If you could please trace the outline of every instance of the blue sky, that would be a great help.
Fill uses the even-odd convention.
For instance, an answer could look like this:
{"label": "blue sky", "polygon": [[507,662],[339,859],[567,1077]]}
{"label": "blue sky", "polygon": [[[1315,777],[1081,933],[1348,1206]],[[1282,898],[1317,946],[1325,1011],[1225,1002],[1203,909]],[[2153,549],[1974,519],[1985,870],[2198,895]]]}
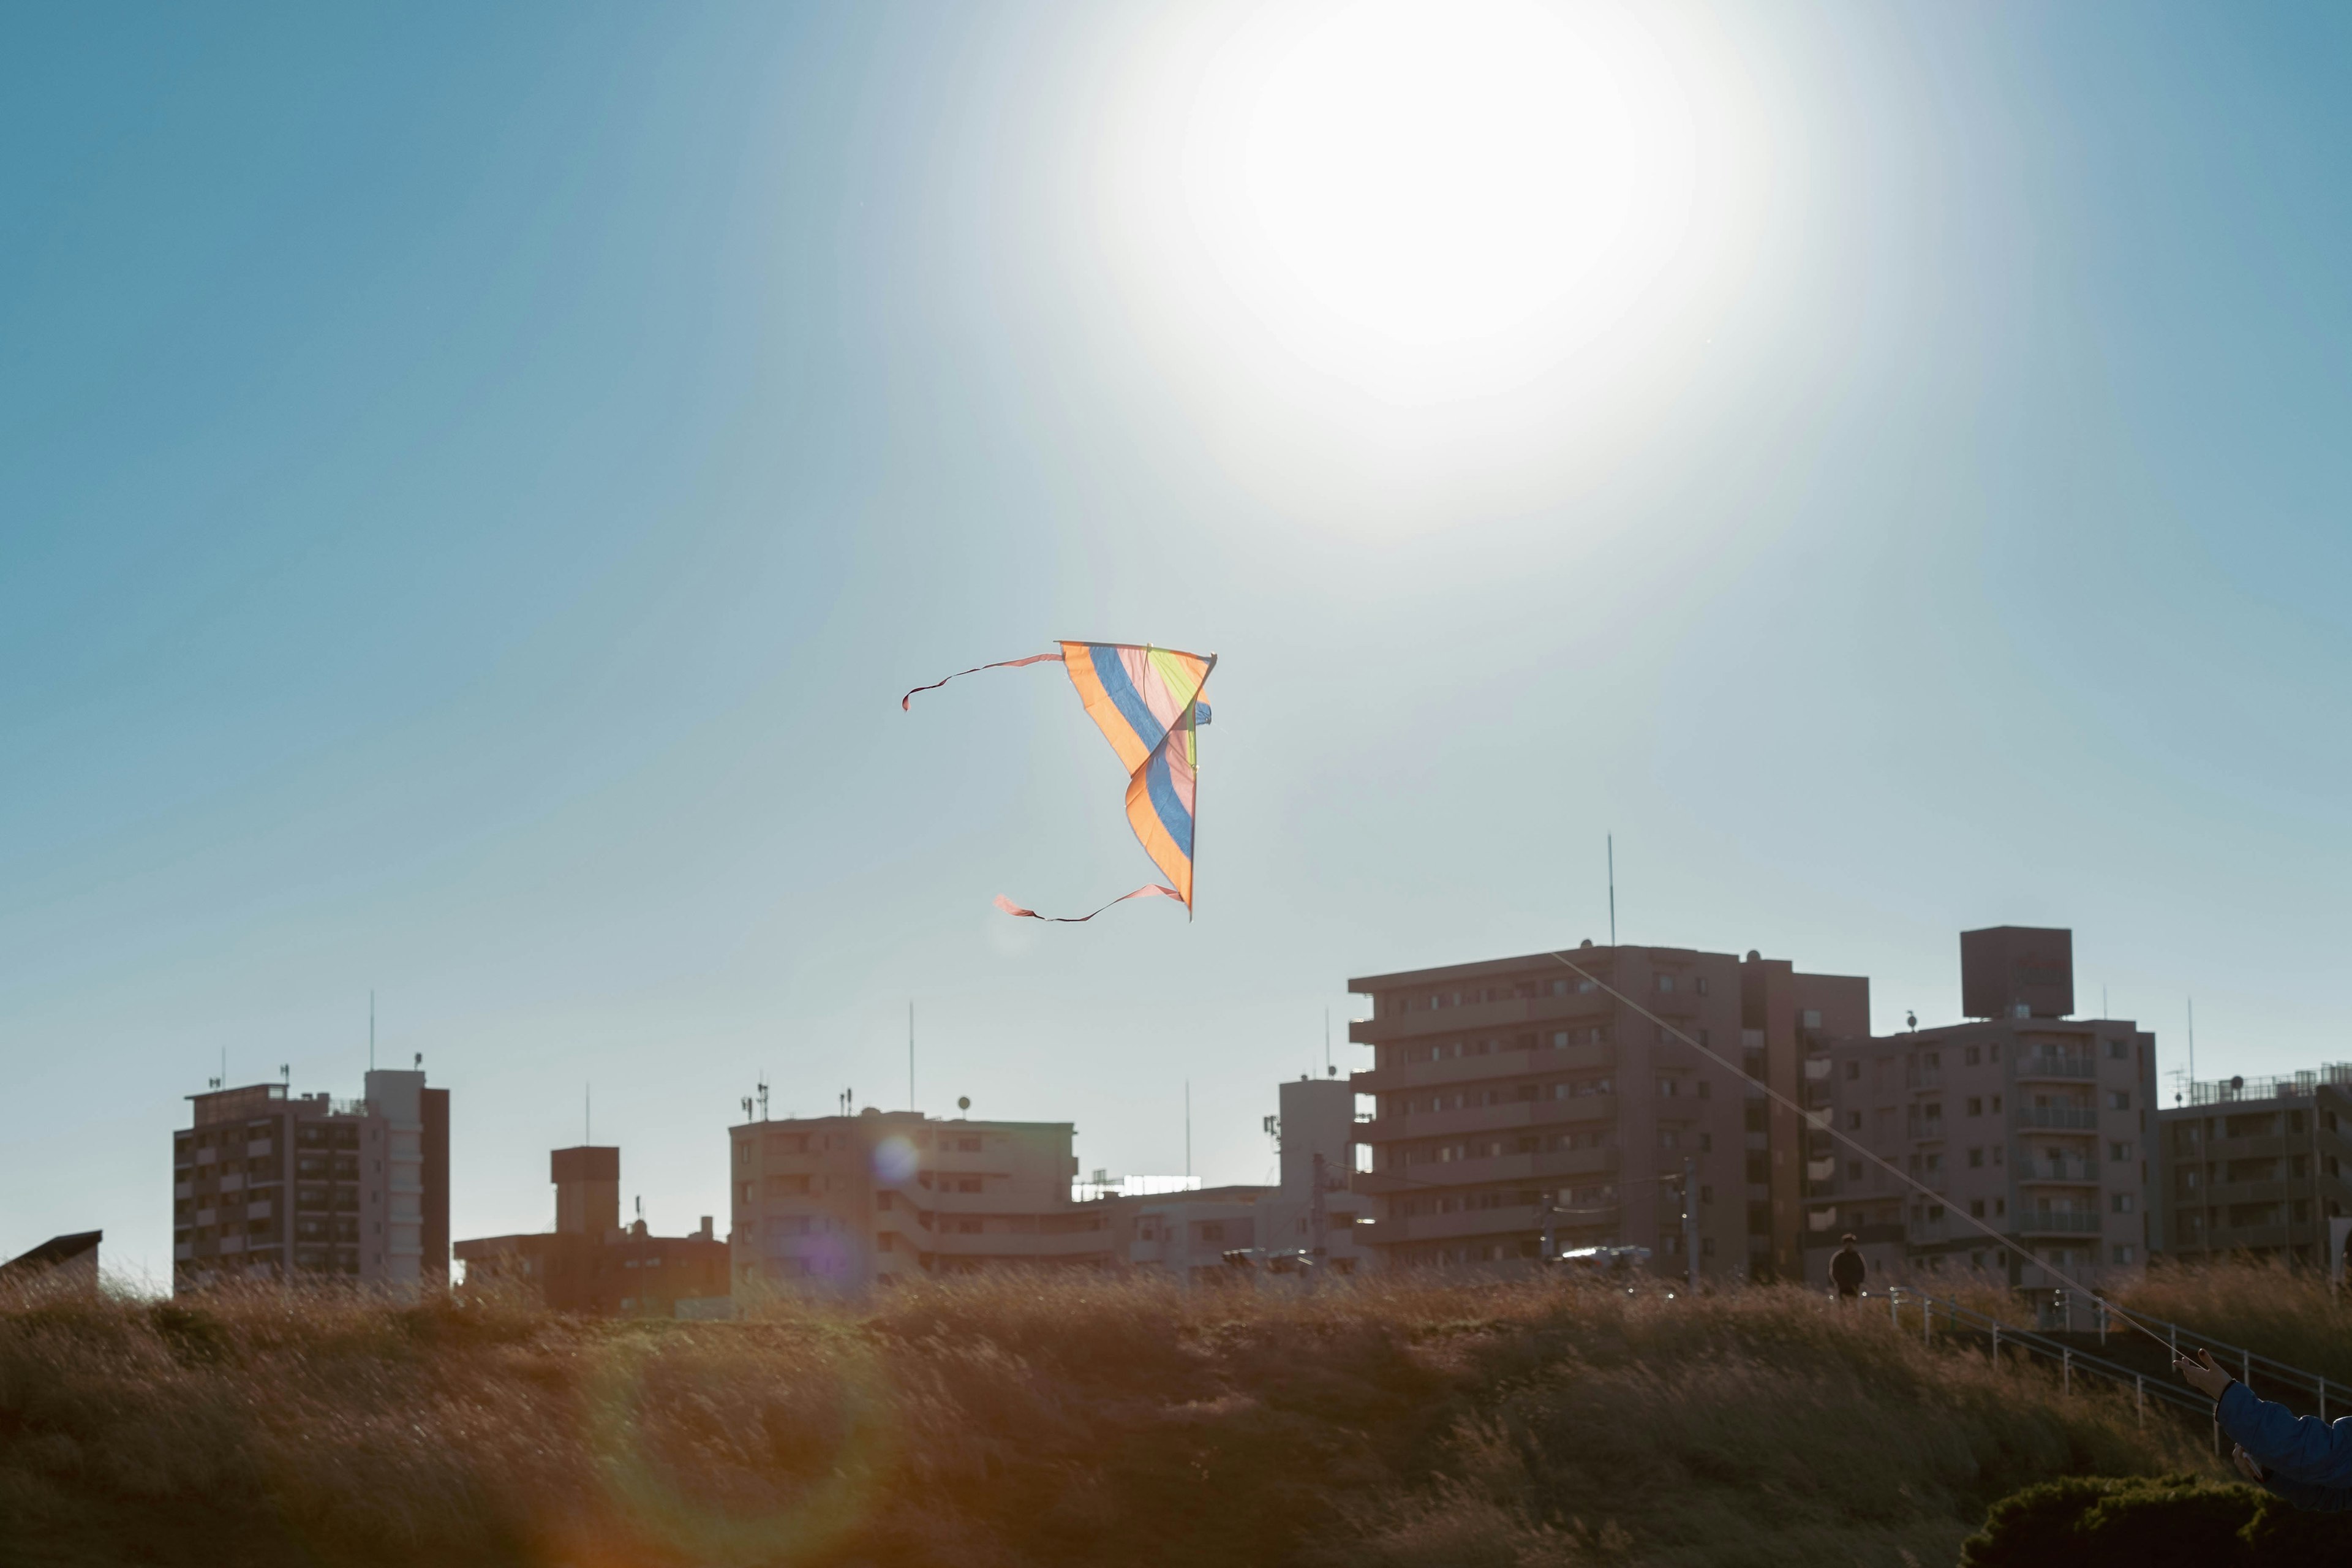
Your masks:
{"label": "blue sky", "polygon": [[[416,1054],[456,1094],[457,1234],[544,1226],[546,1149],[578,1139],[583,1085],[657,1229],[723,1211],[725,1123],[764,1071],[778,1111],[906,1101],[905,1007],[917,1006],[919,1104],[1076,1123],[1087,1167],[1176,1170],[1190,1080],[1197,1170],[1259,1180],[1275,1078],[1317,1067],[1348,975],[1605,937],[1602,834],[1615,832],[1625,940],[1770,954],[1871,979],[1880,1024],[1956,1014],[1958,931],[2003,921],[2074,926],[2081,1001],[2153,1026],[2170,1069],[2195,995],[2200,1077],[2352,1058],[2343,1040],[2348,567],[2347,15],[2327,6],[1654,7],[1613,24],[1629,97],[1662,93],[1692,152],[1657,271],[1517,382],[1478,361],[1444,394],[1351,377],[1347,347],[1284,319],[1175,169],[1196,70],[1223,69],[1264,6],[18,10],[0,24],[0,1105],[1,1251],[102,1225],[118,1265],[169,1272],[168,1134],[211,1073],[355,1093],[373,990],[385,1062]],[[904,688],[1062,636],[1150,640],[1220,652],[1202,782],[1199,919],[1147,903],[1075,929],[1007,923],[989,898],[1076,910],[1144,880],[1113,759],[1050,669],[992,673],[898,710]]]}

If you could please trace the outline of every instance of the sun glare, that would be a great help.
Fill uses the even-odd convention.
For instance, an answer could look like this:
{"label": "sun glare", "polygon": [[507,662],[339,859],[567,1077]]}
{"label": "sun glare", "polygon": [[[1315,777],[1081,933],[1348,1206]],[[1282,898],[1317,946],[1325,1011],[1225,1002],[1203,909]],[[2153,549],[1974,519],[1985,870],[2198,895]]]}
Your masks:
{"label": "sun glare", "polygon": [[1413,404],[1481,395],[1524,381],[1612,321],[1654,277],[1678,239],[1690,195],[1690,136],[1671,76],[1636,28],[1605,8],[1560,9],[1524,0],[1375,0],[1353,5],[1279,8],[1240,28],[1207,74],[1187,132],[1185,197],[1204,244],[1236,295],[1297,353],[1387,400]]}

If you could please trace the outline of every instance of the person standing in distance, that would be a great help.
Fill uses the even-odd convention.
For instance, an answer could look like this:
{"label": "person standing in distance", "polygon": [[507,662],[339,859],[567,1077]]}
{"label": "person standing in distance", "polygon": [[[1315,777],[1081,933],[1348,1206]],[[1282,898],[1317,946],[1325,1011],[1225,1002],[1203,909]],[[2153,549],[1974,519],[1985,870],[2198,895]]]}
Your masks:
{"label": "person standing in distance", "polygon": [[1856,1237],[1850,1232],[1841,1237],[1842,1247],[1832,1257],[1830,1273],[1841,1307],[1853,1305],[1858,1297],[1866,1276],[1865,1263],[1856,1246]]}

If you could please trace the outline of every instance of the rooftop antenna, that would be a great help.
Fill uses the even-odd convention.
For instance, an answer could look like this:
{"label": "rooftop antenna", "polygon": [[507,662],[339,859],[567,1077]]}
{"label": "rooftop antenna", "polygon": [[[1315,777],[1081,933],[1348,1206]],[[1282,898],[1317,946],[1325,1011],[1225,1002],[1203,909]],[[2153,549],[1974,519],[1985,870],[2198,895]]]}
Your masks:
{"label": "rooftop antenna", "polygon": [[2194,1027],[2193,997],[2187,1000],[2187,1028],[2188,1067],[2189,1080],[2193,1088],[2194,1080]]}
{"label": "rooftop antenna", "polygon": [[752,1097],[741,1097],[740,1101],[744,1120],[747,1123],[752,1120],[754,1101]]}
{"label": "rooftop antenna", "polygon": [[1613,858],[1613,832],[1607,836],[1608,874],[1609,888],[1608,902],[1611,939],[1612,950],[1617,943],[1616,920],[1614,903]]}
{"label": "rooftop antenna", "polygon": [[757,1097],[759,1105],[760,1120],[764,1122],[769,1119],[769,1085],[763,1071],[757,1084]]}
{"label": "rooftop antenna", "polygon": [[284,1084],[290,1089],[290,1064],[281,1064],[280,1070],[281,1079]]}
{"label": "rooftop antenna", "polygon": [[221,1086],[225,1088],[227,1076],[226,1048],[225,1044],[221,1048],[221,1057],[222,1064],[219,1082]]}

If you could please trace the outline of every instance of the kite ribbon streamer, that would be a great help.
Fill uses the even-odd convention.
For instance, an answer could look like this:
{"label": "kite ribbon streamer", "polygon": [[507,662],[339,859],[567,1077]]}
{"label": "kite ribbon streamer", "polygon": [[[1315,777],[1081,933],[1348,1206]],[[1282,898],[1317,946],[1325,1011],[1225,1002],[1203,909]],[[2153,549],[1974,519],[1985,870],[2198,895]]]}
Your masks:
{"label": "kite ribbon streamer", "polygon": [[1159,896],[1181,900],[1181,895],[1172,888],[1155,884],[1145,886],[1114,900],[1087,915],[1079,917],[1046,917],[1034,910],[1017,906],[1003,895],[998,895],[993,901],[998,908],[1010,915],[1060,923],[1083,923],[1119,902],[1140,897]]}
{"label": "kite ribbon streamer", "polygon": [[1001,661],[976,667],[950,676],[940,681],[912,689],[902,697],[902,710],[908,710],[911,696],[922,691],[939,689],[957,678],[990,668],[1019,668],[1047,661],[1061,662],[1065,658],[1064,654],[1057,652],[1038,655],[1009,661]]}

